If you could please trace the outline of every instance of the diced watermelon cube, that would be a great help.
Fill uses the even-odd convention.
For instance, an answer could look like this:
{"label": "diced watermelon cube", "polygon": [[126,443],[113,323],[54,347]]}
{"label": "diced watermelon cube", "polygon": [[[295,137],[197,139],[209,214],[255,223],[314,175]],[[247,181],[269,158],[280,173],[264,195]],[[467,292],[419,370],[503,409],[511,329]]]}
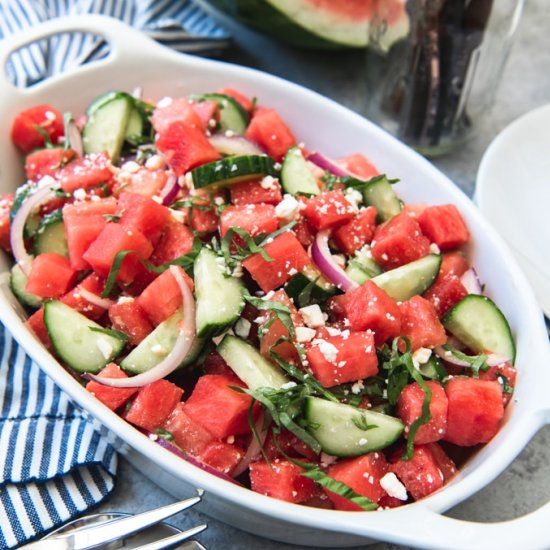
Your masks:
{"label": "diced watermelon cube", "polygon": [[292,229],[292,231],[296,236],[299,242],[307,249],[313,242],[315,235],[312,229],[309,225],[305,219],[299,219]]}
{"label": "diced watermelon cube", "polygon": [[162,231],[171,216],[168,208],[143,195],[126,192],[122,192],[119,197],[117,208],[118,213],[121,217],[119,223],[124,227],[130,230],[138,230],[148,239],[154,244],[158,241]]}
{"label": "diced watermelon cube", "polygon": [[408,460],[400,458],[394,463],[390,465],[390,470],[396,474],[414,500],[419,500],[427,496],[443,486],[444,482],[443,474],[439,468],[437,463],[428,446],[419,445],[414,447],[412,459]]}
{"label": "diced watermelon cube", "polygon": [[[252,237],[262,234],[269,234],[277,230],[279,225],[278,219],[275,213],[275,206],[268,204],[249,204],[238,206],[229,206],[224,209],[220,217],[220,233],[223,238],[230,228],[239,227],[245,231]],[[234,240],[238,243],[244,244],[242,240],[236,236]]]}
{"label": "diced watermelon cube", "polygon": [[390,338],[400,335],[401,325],[401,311],[395,300],[373,282],[369,280],[358,288],[347,293],[343,301],[344,305],[345,315],[349,321],[351,331],[365,331],[369,329],[374,332],[375,345],[380,346]]}
{"label": "diced watermelon cube", "polygon": [[[445,391],[439,382],[435,381],[426,381],[426,384],[432,393],[430,404],[430,414],[432,418],[426,423],[420,426],[416,433],[414,440],[415,444],[422,444],[434,442],[443,438],[446,433],[448,401]],[[414,421],[421,417],[422,413],[422,407],[425,396],[424,391],[418,383],[415,382],[406,386],[401,393],[397,405],[397,414],[406,425],[405,434],[407,437],[410,427]]]}
{"label": "diced watermelon cube", "polygon": [[246,137],[259,145],[267,154],[271,156],[277,161],[281,161],[290,147],[296,145],[297,141],[289,128],[280,116],[275,109],[259,108],[255,110],[245,134]]}
{"label": "diced watermelon cube", "polygon": [[64,134],[64,128],[63,115],[57,110],[49,104],[44,104],[32,107],[20,112],[15,118],[11,130],[11,138],[14,144],[24,153],[28,153],[33,150],[45,146],[45,140],[43,134],[35,127],[39,127],[48,134],[52,144],[57,145],[60,139]]}
{"label": "diced watermelon cube", "polygon": [[154,265],[160,265],[180,257],[187,254],[192,250],[194,237],[190,229],[185,225],[173,219],[169,219],[164,228],[159,240],[156,245],[150,260]]}
{"label": "diced watermelon cube", "polygon": [[[146,287],[137,299],[139,305],[154,326],[158,325],[172,315],[182,304],[182,296],[180,288],[170,270],[166,270]],[[183,278],[191,290],[193,290],[193,281],[181,267],[177,267]]]}
{"label": "diced watermelon cube", "polygon": [[163,428],[170,433],[171,433],[177,445],[187,452],[198,457],[207,445],[215,441],[214,436],[199,423],[191,419],[185,412],[185,403],[179,402],[174,408],[164,423]]}
{"label": "diced watermelon cube", "polygon": [[35,335],[50,352],[53,353],[53,346],[49,337],[44,321],[44,308],[43,306],[32,314],[27,320],[25,324]]}
{"label": "diced watermelon cube", "polygon": [[156,429],[162,427],[172,411],[180,401],[183,393],[182,389],[174,384],[164,379],[159,380],[141,387],[132,402],[129,408],[122,416],[129,422],[152,432]]}
{"label": "diced watermelon cube", "polygon": [[[266,330],[262,328],[262,334],[260,338],[260,353],[267,358],[271,358],[270,352],[277,353],[284,361],[297,363],[299,358],[296,348],[291,342],[283,342],[276,344],[281,338],[289,338],[289,334],[288,330],[282,322],[271,311],[265,324],[270,326]],[[270,297],[270,301],[279,302],[289,308],[290,312],[291,320],[295,327],[304,325],[303,320],[293,303],[284,290],[280,289]]]}
{"label": "diced watermelon cube", "polygon": [[434,306],[437,316],[440,318],[457,303],[469,293],[462,283],[459,277],[451,271],[444,274],[440,273],[432,285],[422,296]]}
{"label": "diced watermelon cube", "polygon": [[297,271],[301,271],[305,266],[309,265],[311,261],[306,251],[293,233],[288,231],[274,238],[273,241],[263,247],[264,251],[272,260],[267,262],[258,252],[242,261],[242,266],[246,269],[264,292],[268,292],[281,286]]}
{"label": "diced watermelon cube", "polygon": [[430,251],[430,242],[422,233],[418,222],[410,216],[405,213],[400,213],[392,218],[387,222],[377,227],[371,245],[371,250],[374,260],[385,269],[392,269],[411,262],[427,255]]}
{"label": "diced watermelon cube", "polygon": [[344,169],[364,180],[368,180],[380,174],[375,166],[362,154],[355,153],[338,160],[338,163],[342,165]]}
{"label": "diced watermelon cube", "polygon": [[139,230],[131,230],[118,223],[108,222],[98,236],[91,244],[83,255],[83,259],[89,263],[100,276],[107,277],[117,254],[123,251],[133,251],[124,257],[119,271],[117,275],[117,280],[123,283],[128,283],[132,281],[137,271],[137,265],[140,259],[148,259],[153,250],[153,245]]}
{"label": "diced watermelon cube", "polygon": [[47,175],[53,177],[62,163],[66,163],[73,159],[75,152],[69,149],[65,150],[61,147],[55,147],[53,148],[39,149],[26,156],[25,163],[25,169],[27,180],[35,182]]}
{"label": "diced watermelon cube", "polygon": [[[328,468],[328,475],[338,481],[345,484],[359,494],[366,497],[377,504],[386,493],[380,484],[380,479],[388,472],[388,464],[383,454],[379,452],[373,452],[354,458],[342,459]],[[349,500],[326,489],[326,492],[337,510],[358,511],[363,510],[360,506]]]}
{"label": "diced watermelon cube", "polygon": [[[192,229],[199,234],[210,234],[218,230],[219,216],[215,207],[207,200],[202,200],[196,199],[194,202],[194,206],[190,208],[189,221]],[[209,206],[209,208],[205,208],[205,206]]]}
{"label": "diced watermelon cube", "polygon": [[193,109],[198,116],[203,130],[212,130],[211,121],[214,121],[215,124],[219,118],[219,107],[217,101],[213,100],[206,100],[202,101],[194,102],[191,104]]}
{"label": "diced watermelon cube", "polygon": [[171,123],[166,130],[159,133],[155,143],[157,148],[163,155],[166,161],[170,166],[176,175],[181,175],[191,169],[206,163],[212,162],[219,159],[220,155],[207,139],[202,127],[189,126],[177,121]]}
{"label": "diced watermelon cube", "polygon": [[72,268],[68,258],[57,253],[42,253],[35,257],[32,262],[30,271],[25,288],[26,292],[45,298],[59,298],[64,294],[72,287],[77,275],[77,271]]}
{"label": "diced watermelon cube", "polygon": [[455,205],[450,204],[440,205],[430,206],[425,209],[418,220],[423,234],[436,244],[442,250],[450,250],[458,247],[469,241],[469,231],[459,211]]}
{"label": "diced watermelon cube", "polygon": [[86,155],[85,157],[75,159],[58,170],[55,177],[60,183],[62,189],[66,192],[72,192],[78,189],[87,189],[105,183],[110,183],[113,174],[111,170],[112,167],[109,155],[105,152]]}
{"label": "diced watermelon cube", "polygon": [[[86,389],[110,409],[115,411],[127,402],[129,398],[137,392],[139,388],[119,388],[108,386],[92,380],[87,383]],[[110,363],[102,369],[98,376],[109,378],[127,378],[127,374],[121,370],[119,366],[114,363]]]}
{"label": "diced watermelon cube", "polygon": [[366,244],[370,243],[373,237],[376,226],[377,208],[370,206],[365,209],[361,210],[351,221],[335,229],[332,234],[333,239],[340,251],[349,256],[352,256]]}
{"label": "diced watermelon cube", "polygon": [[460,446],[470,446],[490,441],[498,431],[504,412],[502,396],[502,385],[496,381],[484,380],[467,377],[457,376],[448,381],[445,389],[448,401],[447,429],[444,440]]}
{"label": "diced watermelon cube", "polygon": [[297,503],[303,502],[312,497],[315,493],[315,485],[314,481],[301,475],[304,469],[284,459],[274,459],[270,465],[264,461],[258,461],[250,464],[250,473],[251,489],[255,492],[288,502]]}
{"label": "diced watermelon cube", "polygon": [[167,133],[171,125],[177,122],[190,127],[201,128],[201,120],[192,103],[187,98],[166,98],[166,100],[161,100],[154,110],[151,119],[152,124],[156,132],[160,134]]}
{"label": "diced watermelon cube", "polygon": [[215,441],[210,443],[204,448],[200,454],[200,459],[207,464],[219,471],[227,475],[232,475],[232,473],[236,467],[240,462],[245,454],[242,448],[236,445],[221,441]]}
{"label": "diced watermelon cube", "polygon": [[[503,386],[503,390],[502,396],[503,400],[503,405],[506,406],[512,397],[512,392],[516,383],[517,371],[513,366],[508,363],[503,363],[503,364],[491,367],[487,371],[481,370],[479,372],[479,378],[482,380],[495,380]],[[503,391],[505,385],[508,391]]]}
{"label": "diced watermelon cube", "polygon": [[136,346],[151,333],[154,328],[136,299],[130,298],[112,304],[109,308],[108,313],[113,329],[120,331],[126,334],[130,337],[129,344]]}
{"label": "diced watermelon cube", "polygon": [[247,204],[258,204],[262,203],[276,205],[282,200],[281,185],[277,180],[272,178],[268,186],[264,186],[260,181],[245,181],[232,184],[229,190],[232,204],[239,206]]}
{"label": "diced watermelon cube", "polygon": [[0,248],[8,252],[11,252],[10,231],[10,215],[14,197],[12,193],[8,193],[0,196]]}
{"label": "diced watermelon cube", "polygon": [[272,430],[269,431],[264,444],[264,450],[267,456],[271,460],[277,458],[284,458],[284,455],[301,459],[300,457],[308,458],[309,460],[316,461],[318,458],[317,454],[302,440],[288,430],[283,429],[276,433]]}
{"label": "diced watermelon cube", "polygon": [[452,272],[455,276],[460,277],[470,266],[467,259],[463,253],[459,252],[447,252],[442,255],[442,261],[439,274],[442,276],[448,273]]}
{"label": "diced watermelon cube", "polygon": [[252,400],[251,396],[234,390],[229,386],[243,386],[236,377],[230,377],[222,375],[203,375],[198,381],[191,395],[185,403],[185,412],[192,419],[201,424],[213,435],[219,439],[223,439],[233,435],[245,434],[250,432],[250,427],[248,423],[248,410]]}
{"label": "diced watermelon cube", "polygon": [[101,294],[104,288],[104,280],[99,277],[95,273],[91,273],[76,286],[64,295],[60,300],[65,304],[93,320],[98,320],[105,314],[105,308],[91,302],[81,293],[81,288],[97,296]]}
{"label": "diced watermelon cube", "polygon": [[426,449],[428,449],[436,463],[442,475],[445,482],[449,481],[457,472],[457,468],[455,464],[452,459],[448,456],[441,446],[437,443],[430,443],[426,445]]}
{"label": "diced watermelon cube", "polygon": [[231,377],[235,375],[234,371],[231,368],[219,353],[215,350],[212,350],[205,358],[203,364],[203,369],[205,374],[219,374]]}
{"label": "diced watermelon cube", "polygon": [[317,230],[321,230],[345,224],[353,218],[355,213],[353,207],[340,190],[323,193],[309,200],[303,213],[308,222]]}
{"label": "diced watermelon cube", "polygon": [[84,260],[83,256],[87,249],[98,236],[107,224],[106,216],[114,215],[116,211],[116,200],[112,197],[96,201],[80,201],[70,204],[66,204],[63,208],[63,217],[70,261],[72,266],[77,270],[89,269],[89,263]]}
{"label": "diced watermelon cube", "polygon": [[153,170],[145,167],[141,167],[136,171],[130,172],[126,170],[121,170],[115,177],[115,182],[113,186],[113,193],[116,197],[123,191],[148,197],[158,196],[165,185],[168,177],[166,169],[157,169]]}
{"label": "diced watermelon cube", "polygon": [[416,295],[398,305],[401,312],[401,334],[409,339],[412,350],[416,350],[422,347],[432,348],[444,344],[447,339],[444,327],[439,320],[436,309],[432,303],[423,297]]}
{"label": "diced watermelon cube", "polygon": [[396,508],[405,504],[406,502],[399,499],[395,497],[392,497],[388,495],[384,495],[379,501],[379,507],[384,510],[389,509]]}
{"label": "diced watermelon cube", "polygon": [[374,376],[378,373],[378,361],[372,332],[353,332],[348,334],[329,337],[316,342],[307,350],[307,357],[308,365],[314,375],[324,387],[330,387],[347,382],[351,382]]}

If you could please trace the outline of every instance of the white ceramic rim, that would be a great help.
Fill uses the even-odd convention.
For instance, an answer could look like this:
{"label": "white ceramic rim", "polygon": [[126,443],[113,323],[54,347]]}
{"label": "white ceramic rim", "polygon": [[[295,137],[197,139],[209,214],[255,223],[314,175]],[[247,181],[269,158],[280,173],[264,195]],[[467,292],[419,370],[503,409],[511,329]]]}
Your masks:
{"label": "white ceramic rim", "polygon": [[[518,406],[509,407],[507,422],[490,444],[485,447],[454,481],[438,492],[419,502],[382,513],[354,513],[315,509],[274,500],[223,481],[179,459],[155,444],[101,404],[68,374],[25,327],[4,276],[0,283],[0,316],[17,340],[48,375],[78,403],[123,440],[145,456],[152,457],[158,465],[172,474],[244,509],[258,510],[290,525],[306,526],[316,530],[328,530],[425,548],[442,549],[451,548],[486,549],[488,539],[493,547],[515,549],[520,536],[524,550],[550,547],[550,532],[546,528],[550,503],[523,518],[495,524],[481,524],[455,520],[439,514],[465,499],[494,479],[513,459],[541,426],[550,422],[550,404],[546,395],[550,374],[536,365],[520,377],[517,394],[526,396]],[[99,16],[86,16],[53,20],[35,27],[23,35],[2,41],[0,52],[0,83],[6,107],[5,116],[34,103],[55,85],[66,85],[68,90],[78,79],[99,74],[111,66],[121,70],[134,59],[137,50],[144,66],[155,61],[189,70],[217,72],[226,79],[254,83],[261,87],[272,87],[282,98],[275,106],[285,111],[284,98],[290,96],[299,104],[306,100],[332,116],[338,116],[351,132],[363,132],[370,137],[370,157],[384,170],[397,155],[404,166],[411,165],[414,169],[410,177],[414,183],[415,173],[430,180],[428,187],[435,196],[457,204],[480,240],[478,244],[491,252],[491,260],[505,267],[506,284],[516,290],[522,301],[521,312],[514,311],[519,358],[550,364],[550,357],[545,326],[531,290],[510,252],[496,233],[481,217],[469,199],[427,161],[369,122],[334,102],[296,85],[255,70],[178,54],[159,45],[116,20]],[[11,52],[23,45],[52,34],[78,30],[104,35],[113,50],[108,58],[57,77],[26,90],[13,88],[2,70]],[[16,161],[13,148],[3,142],[10,156],[0,156],[0,168]]]}

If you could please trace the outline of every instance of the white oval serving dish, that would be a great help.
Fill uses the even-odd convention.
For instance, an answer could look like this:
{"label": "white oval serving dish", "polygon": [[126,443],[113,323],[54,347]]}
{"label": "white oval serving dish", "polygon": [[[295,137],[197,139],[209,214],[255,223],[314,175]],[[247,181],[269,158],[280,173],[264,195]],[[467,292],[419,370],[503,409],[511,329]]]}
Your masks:
{"label": "white oval serving dish", "polygon": [[[379,540],[438,550],[455,548],[480,549],[537,549],[550,548],[549,503],[525,517],[498,524],[482,524],[460,521],[443,516],[442,512],[472,495],[502,472],[541,427],[550,422],[550,350],[542,315],[529,285],[507,247],[466,196],[426,160],[366,120],[334,102],[294,84],[254,70],[179,54],[160,46],[120,22],[99,16],[84,16],[50,21],[0,43],[0,121],[0,194],[15,189],[22,179],[21,158],[10,141],[9,133],[12,117],[22,109],[45,101],[74,113],[81,113],[91,99],[111,88],[130,90],[139,85],[152,98],[213,90],[228,85],[259,98],[262,104],[277,108],[307,146],[335,157],[356,151],[366,153],[380,170],[401,179],[397,191],[407,202],[456,203],[473,233],[472,260],[491,297],[498,303],[510,322],[517,344],[518,383],[513,401],[507,409],[505,423],[496,437],[470,460],[450,484],[420,502],[380,513],[321,510],[278,501],[221,480],[187,463],[158,446],[97,401],[49,355],[28,329],[9,289],[5,274],[0,277],[0,317],[21,345],[49,376],[101,424],[103,432],[134,465],[176,498],[187,498],[200,486],[206,492],[200,509],[208,514],[243,530],[284,542],[321,547],[345,547]],[[101,34],[111,45],[110,57],[22,90],[12,87],[3,70],[10,53],[23,45],[52,34],[76,30]],[[8,271],[9,258],[0,256],[0,273]]]}

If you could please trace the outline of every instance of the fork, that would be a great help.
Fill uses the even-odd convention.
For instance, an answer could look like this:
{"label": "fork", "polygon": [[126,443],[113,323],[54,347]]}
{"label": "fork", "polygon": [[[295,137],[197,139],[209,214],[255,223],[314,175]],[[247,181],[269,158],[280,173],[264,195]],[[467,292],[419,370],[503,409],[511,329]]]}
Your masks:
{"label": "fork", "polygon": [[[200,502],[201,497],[195,497],[136,515],[121,518],[55,535],[23,546],[21,550],[86,550],[123,539],[162,521],[169,517],[186,509]],[[204,524],[141,546],[134,548],[134,550],[162,550],[184,541],[206,529],[208,525]]]}

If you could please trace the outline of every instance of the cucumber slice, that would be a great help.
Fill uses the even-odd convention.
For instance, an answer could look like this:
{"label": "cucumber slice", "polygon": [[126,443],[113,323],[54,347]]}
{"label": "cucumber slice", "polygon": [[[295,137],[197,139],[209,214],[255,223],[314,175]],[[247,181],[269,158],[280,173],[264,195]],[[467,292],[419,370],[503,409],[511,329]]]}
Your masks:
{"label": "cucumber slice", "polygon": [[145,127],[145,123],[144,119],[142,115],[138,110],[134,108],[130,112],[124,135],[125,140],[137,137],[141,137],[143,135]]}
{"label": "cucumber slice", "polygon": [[33,249],[35,255],[43,253],[55,252],[68,258],[68,245],[62,213],[62,209],[58,209],[43,217],[35,234]]}
{"label": "cucumber slice", "polygon": [[370,246],[366,245],[360,250],[356,254],[354,258],[350,259],[346,268],[346,272],[351,279],[361,285],[368,280],[382,273],[383,269],[375,262],[370,253]]}
{"label": "cucumber slice", "polygon": [[237,320],[244,306],[243,292],[244,286],[240,279],[232,276],[225,276],[222,272],[218,263],[218,256],[210,249],[203,246],[194,263],[194,274],[196,301],[196,317],[197,333],[199,337],[210,337],[220,334]]}
{"label": "cucumber slice", "polygon": [[441,255],[430,254],[422,258],[376,276],[372,278],[372,282],[381,288],[390,296],[396,300],[401,301],[407,300],[413,296],[419,294],[423,294],[434,282],[439,272],[441,264]]}
{"label": "cucumber slice", "polygon": [[373,178],[374,181],[368,185],[363,190],[363,197],[366,204],[376,207],[378,214],[378,221],[383,222],[387,221],[402,211],[402,202],[397,196],[390,183],[386,177]]}
{"label": "cucumber slice", "polygon": [[459,302],[443,317],[442,322],[445,328],[449,331],[475,353],[492,352],[509,358],[513,362],[515,358],[515,346],[510,327],[504,315],[492,300],[485,296],[470,294]]}
{"label": "cucumber slice", "polygon": [[85,154],[95,153],[99,153],[103,151],[107,151],[113,163],[118,161],[122,147],[125,138],[128,121],[133,108],[133,99],[125,94],[118,93],[112,99],[100,104],[89,116],[82,133],[84,150]]}
{"label": "cucumber slice", "polygon": [[316,269],[310,266],[306,266],[302,271],[294,274],[284,287],[287,294],[300,308],[311,304],[322,304],[336,292],[336,287],[331,283]]}
{"label": "cucumber slice", "polygon": [[112,100],[118,98],[128,96],[125,92],[114,91],[110,91],[96,97],[89,105],[86,110],[86,115],[91,116],[98,108]]}
{"label": "cucumber slice", "polygon": [[314,177],[298,146],[294,146],[289,149],[286,154],[282,164],[281,175],[281,184],[284,191],[292,195],[302,194],[310,196],[319,194],[320,190]]}
{"label": "cucumber slice", "polygon": [[10,287],[13,293],[21,303],[34,309],[38,309],[42,304],[42,298],[33,294],[26,292],[25,288],[28,278],[27,276],[18,264],[14,264],[10,271]]}
{"label": "cucumber slice", "polygon": [[103,332],[103,327],[58,300],[53,300],[45,303],[44,322],[50,339],[56,352],[63,361],[75,371],[97,373],[116,357],[125,346],[126,339]]}
{"label": "cucumber slice", "polygon": [[240,103],[228,95],[216,93],[208,93],[198,96],[193,96],[192,99],[199,101],[212,100],[217,102],[220,109],[219,130],[224,132],[229,130],[239,135],[244,134],[249,122],[249,115],[246,110],[242,107]]}
{"label": "cucumber slice", "polygon": [[[170,353],[174,346],[179,332],[179,324],[183,315],[181,308],[160,324],[136,347],[124,358],[120,365],[125,370],[134,374],[142,373],[149,370],[154,367]],[[181,365],[181,367],[189,365],[196,360],[202,349],[205,340],[200,338],[196,338],[187,356]]]}
{"label": "cucumber slice", "polygon": [[275,168],[275,161],[270,157],[266,155],[244,155],[225,158],[214,162],[208,163],[191,170],[192,181],[196,189],[209,186],[216,187],[228,186],[234,183],[261,178],[267,176],[277,176],[278,172]]}
{"label": "cucumber slice", "polygon": [[308,397],[305,406],[305,417],[308,422],[308,430],[319,443],[325,452],[334,456],[356,456],[384,448],[393,443],[401,434],[405,425],[397,418],[368,410],[362,410],[346,404],[338,403],[315,397]]}
{"label": "cucumber slice", "polygon": [[266,360],[254,347],[238,337],[230,335],[226,335],[217,347],[218,352],[230,367],[245,384],[249,389],[254,390],[261,387],[269,387],[277,389],[290,381],[278,367]]}

